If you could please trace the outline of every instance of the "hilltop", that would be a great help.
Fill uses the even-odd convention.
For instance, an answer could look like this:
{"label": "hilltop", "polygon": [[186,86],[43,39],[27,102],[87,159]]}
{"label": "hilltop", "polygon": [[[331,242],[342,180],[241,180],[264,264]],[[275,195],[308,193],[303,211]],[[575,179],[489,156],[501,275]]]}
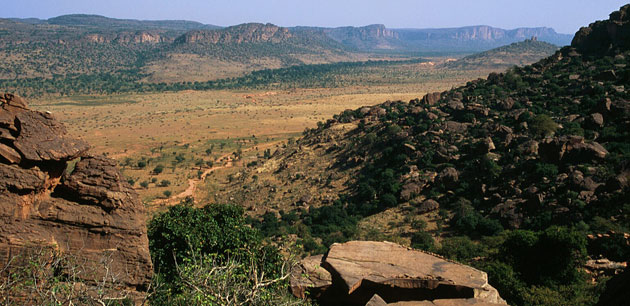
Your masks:
{"label": "hilltop", "polygon": [[547,304],[595,304],[598,294],[585,278],[584,267],[588,266],[595,280],[605,281],[587,260],[604,257],[614,261],[625,261],[630,255],[628,236],[630,217],[629,197],[630,121],[630,51],[627,34],[630,30],[630,4],[611,14],[609,20],[598,22],[580,30],[571,45],[536,63],[469,82],[462,87],[407,102],[391,101],[375,106],[346,111],[308,131],[300,138],[232,177],[230,192],[219,196],[216,201],[235,201],[263,219],[251,222],[269,236],[293,235],[306,251],[316,253],[332,243],[356,238],[397,240],[476,266],[489,273],[490,282],[509,303],[520,305],[543,301]]}
{"label": "hilltop", "polygon": [[487,51],[467,56],[461,59],[447,63],[443,66],[453,69],[465,69],[469,70],[476,69],[506,69],[515,66],[522,66],[532,64],[555,53],[560,47],[535,39],[534,38],[504,46]]}

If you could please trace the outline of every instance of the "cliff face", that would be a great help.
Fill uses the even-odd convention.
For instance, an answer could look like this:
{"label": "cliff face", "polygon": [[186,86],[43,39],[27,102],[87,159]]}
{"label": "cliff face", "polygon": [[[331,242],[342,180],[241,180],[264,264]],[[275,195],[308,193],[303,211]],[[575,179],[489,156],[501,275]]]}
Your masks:
{"label": "cliff face", "polygon": [[240,44],[241,43],[249,43],[268,42],[277,43],[288,40],[292,35],[288,29],[269,24],[249,23],[218,30],[199,30],[191,31],[177,38],[175,42],[182,43],[205,43],[209,44],[232,43]]}
{"label": "cliff face", "polygon": [[152,44],[168,42],[173,42],[174,38],[159,32],[151,31],[138,31],[134,32],[122,32],[116,33],[94,34],[89,34],[83,37],[83,41],[94,43],[110,43],[133,44]]}
{"label": "cliff face", "polygon": [[[87,155],[89,147],[85,142],[68,137],[64,126],[55,120],[51,114],[29,110],[23,99],[9,94],[2,94],[0,98],[0,261],[7,263],[26,246],[35,244],[53,247],[62,252],[70,253],[83,259],[86,264],[95,266],[96,275],[81,275],[87,282],[102,279],[106,272],[113,275],[125,286],[131,289],[141,289],[147,286],[151,279],[152,265],[148,248],[144,209],[136,194],[116,168],[116,163],[106,158]],[[79,158],[72,172],[68,172],[68,162]],[[106,257],[109,263],[103,263]]]}

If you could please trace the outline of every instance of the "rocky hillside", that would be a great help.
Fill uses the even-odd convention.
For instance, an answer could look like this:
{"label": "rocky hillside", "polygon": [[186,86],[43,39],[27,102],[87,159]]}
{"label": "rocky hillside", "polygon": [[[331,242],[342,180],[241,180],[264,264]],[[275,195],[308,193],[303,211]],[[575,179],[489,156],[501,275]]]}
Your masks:
{"label": "rocky hillside", "polygon": [[[126,291],[146,290],[151,280],[152,264],[149,252],[144,207],[135,192],[116,168],[116,162],[107,158],[88,155],[89,146],[82,141],[68,137],[64,126],[53,118],[51,114],[28,110],[25,100],[10,94],[3,94],[0,98],[0,225],[0,273],[5,277],[5,273],[15,273],[14,267],[27,252],[41,253],[43,249],[49,248],[74,259],[59,266],[53,258],[44,258],[45,266],[33,267],[44,275],[48,273],[45,269],[51,266],[60,270],[55,272],[56,281],[82,281],[97,288],[104,282],[111,282],[114,287],[101,287],[88,294],[95,294],[99,290],[112,290],[114,294],[126,295]],[[3,302],[11,302],[12,294],[25,294],[19,289],[4,288],[5,282],[0,288]],[[60,299],[70,294],[58,293]],[[36,294],[47,295],[52,293],[43,291]],[[72,168],[68,166],[70,162],[76,162]],[[41,275],[31,276],[37,280]]]}
{"label": "rocky hillside", "polygon": [[560,48],[556,46],[536,39],[538,38],[532,38],[524,41],[515,43],[465,57],[456,61],[446,63],[444,66],[453,69],[465,69],[469,70],[482,69],[491,69],[502,70],[516,66],[522,66],[532,64],[542,59],[552,55]]}
{"label": "rocky hillside", "polygon": [[[589,257],[623,261],[630,257],[630,245],[624,233],[630,231],[630,166],[630,96],[627,89],[630,84],[630,52],[625,35],[630,32],[630,8],[629,4],[611,15],[609,20],[595,23],[579,32],[570,47],[565,47],[540,62],[470,82],[465,86],[408,102],[398,101],[347,111],[324,123],[249,171],[237,174],[231,194],[225,195],[265,217],[253,224],[271,235],[294,232],[307,250],[316,251],[327,245],[359,236],[378,237],[378,232],[360,233],[359,222],[377,225],[378,217],[399,215],[381,229],[381,235],[394,233],[398,228],[407,229],[400,234],[418,248],[437,250],[446,256],[473,263],[489,271],[490,281],[511,304],[526,305],[548,294],[554,295],[549,303],[590,304],[596,301],[597,293],[590,291],[580,268]],[[597,242],[586,240],[587,234],[611,237]],[[435,222],[436,226],[428,227],[417,218]]]}

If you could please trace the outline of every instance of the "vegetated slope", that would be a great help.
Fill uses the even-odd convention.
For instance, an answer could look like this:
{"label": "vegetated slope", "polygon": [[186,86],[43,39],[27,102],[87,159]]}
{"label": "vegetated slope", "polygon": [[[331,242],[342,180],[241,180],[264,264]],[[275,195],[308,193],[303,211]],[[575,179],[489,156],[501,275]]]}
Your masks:
{"label": "vegetated slope", "polygon": [[[269,68],[278,68],[301,64],[330,63],[344,61],[367,60],[368,56],[346,50],[344,46],[329,38],[322,31],[304,31],[293,33],[287,29],[268,24],[246,24],[214,30],[204,26],[172,21],[156,22],[111,19],[101,16],[73,15],[57,17],[40,24],[26,23],[0,18],[0,55],[4,59],[0,65],[0,80],[64,78],[70,83],[78,76],[117,79],[123,82],[130,78],[136,78],[151,82],[201,81],[240,76],[251,71]],[[60,87],[57,91],[67,91]]]}
{"label": "vegetated slope", "polygon": [[464,69],[468,70],[477,69],[502,69],[509,68],[513,66],[522,66],[531,64],[554,54],[560,48],[556,46],[536,39],[528,39],[524,41],[515,43],[465,57],[456,61],[446,63],[444,67],[455,69]]}
{"label": "vegetated slope", "polygon": [[73,26],[82,26],[103,28],[114,29],[118,28],[129,29],[142,29],[146,30],[151,29],[178,30],[185,31],[199,29],[217,29],[221,26],[203,24],[198,22],[182,20],[142,20],[109,18],[104,16],[83,14],[70,14],[56,17],[41,21],[40,23],[44,23],[56,25]]}
{"label": "vegetated slope", "polygon": [[[357,221],[384,211],[398,211],[410,221],[428,212],[439,210],[437,230],[426,233],[420,223],[408,232],[413,246],[436,251],[451,258],[475,264],[489,273],[491,283],[513,305],[527,305],[542,301],[546,305],[595,303],[598,295],[586,280],[581,268],[588,256],[623,261],[630,256],[627,237],[620,233],[630,231],[630,167],[630,95],[626,89],[630,84],[630,8],[629,4],[611,15],[610,20],[596,23],[578,32],[572,44],[538,63],[470,82],[465,86],[447,92],[428,95],[421,100],[389,102],[376,106],[347,111],[305,133],[302,138],[250,165],[252,169],[231,177],[235,188],[226,196],[264,217],[253,223],[269,235],[296,234],[306,251],[316,251],[336,241],[344,241],[358,236],[381,237],[382,233],[357,233]],[[607,237],[587,242],[586,235],[608,233]],[[431,236],[441,236],[437,246]],[[448,231],[440,232],[448,224]]]}

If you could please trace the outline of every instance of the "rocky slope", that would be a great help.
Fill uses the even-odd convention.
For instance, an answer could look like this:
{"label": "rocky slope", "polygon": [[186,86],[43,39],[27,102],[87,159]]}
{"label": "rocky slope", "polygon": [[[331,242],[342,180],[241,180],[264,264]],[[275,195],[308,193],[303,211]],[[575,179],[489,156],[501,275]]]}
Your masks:
{"label": "rocky slope", "polygon": [[[79,277],[91,284],[112,277],[121,286],[120,290],[145,290],[151,280],[152,265],[148,247],[144,208],[137,195],[116,168],[116,162],[107,158],[88,155],[89,146],[85,142],[68,137],[64,126],[53,118],[52,114],[28,110],[25,100],[10,94],[2,94],[0,99],[0,259],[6,265],[25,248],[35,246],[49,246],[61,252],[79,258],[81,263]],[[77,161],[72,170],[67,164],[72,161]]]}
{"label": "rocky slope", "polygon": [[388,242],[352,241],[341,244],[333,244],[326,255],[309,257],[303,260],[292,270],[291,285],[292,294],[300,298],[310,297],[316,298],[321,305],[374,305],[378,300],[383,305],[394,305],[398,302],[402,302],[406,305],[432,305],[456,304],[477,305],[506,305],[494,288],[487,283],[487,276],[484,272],[419,251],[410,249]]}
{"label": "rocky slope", "polygon": [[522,66],[532,64],[542,59],[552,55],[560,48],[547,42],[538,41],[536,37],[526,40],[468,56],[455,61],[446,63],[444,66],[452,69],[465,69],[469,70],[480,69],[494,69],[501,70],[517,66]]}
{"label": "rocky slope", "polygon": [[[393,226],[408,228],[402,235],[421,247],[432,247],[434,241],[407,223],[422,215],[443,225],[429,232],[440,241],[455,235],[475,240],[468,255],[451,255],[473,261],[474,254],[496,253],[481,260],[505,270],[491,275],[510,300],[523,304],[540,289],[555,290],[553,286],[585,286],[579,274],[588,256],[594,259],[604,257],[616,261],[627,261],[630,251],[626,240],[620,239],[594,244],[586,241],[586,236],[617,232],[612,237],[629,231],[630,217],[630,132],[630,52],[625,37],[630,29],[630,8],[630,4],[613,13],[610,20],[596,23],[578,33],[572,45],[537,63],[473,81],[462,87],[407,102],[391,101],[375,106],[346,111],[308,131],[292,145],[280,150],[257,168],[238,174],[231,193],[224,195],[250,208],[253,214],[264,214],[264,219],[254,225],[271,233],[295,232],[307,251],[318,250],[332,243],[352,239],[361,234],[356,225],[362,219],[373,222],[372,216],[398,214]],[[515,235],[512,239],[528,241],[494,245],[481,237],[504,240],[504,230]],[[577,296],[557,294],[566,303],[585,303],[567,301]],[[484,253],[475,244],[497,250]],[[386,226],[383,231],[391,233],[394,228]],[[586,299],[596,293],[583,293]],[[463,247],[460,239],[453,243]]]}

